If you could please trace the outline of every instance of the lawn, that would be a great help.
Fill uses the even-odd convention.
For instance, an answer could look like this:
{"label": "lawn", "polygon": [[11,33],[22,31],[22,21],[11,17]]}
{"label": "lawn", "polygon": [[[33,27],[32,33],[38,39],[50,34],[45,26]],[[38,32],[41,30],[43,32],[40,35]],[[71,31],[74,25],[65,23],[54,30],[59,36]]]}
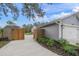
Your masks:
{"label": "lawn", "polygon": [[0,41],[0,48],[9,43],[11,41]]}
{"label": "lawn", "polygon": [[28,35],[31,35],[33,33],[29,32],[24,34]]}

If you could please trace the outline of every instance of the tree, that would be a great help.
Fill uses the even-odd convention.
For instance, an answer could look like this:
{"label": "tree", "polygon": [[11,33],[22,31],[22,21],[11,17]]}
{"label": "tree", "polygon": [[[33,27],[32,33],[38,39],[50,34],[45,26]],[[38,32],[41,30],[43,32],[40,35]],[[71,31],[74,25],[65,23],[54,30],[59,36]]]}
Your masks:
{"label": "tree", "polygon": [[18,10],[20,9],[18,9],[16,4],[8,3],[0,3],[0,12],[1,10],[0,15],[0,19],[2,15],[3,17],[3,13],[5,16],[8,16],[8,13],[11,13],[12,14],[14,19],[17,19],[19,15],[19,12],[23,12],[22,13],[22,15],[26,16],[29,20],[31,19],[35,19],[35,16],[42,17],[44,16],[45,12],[44,13],[40,6],[40,4],[34,3],[24,3],[20,4],[24,7],[21,9],[21,11]]}
{"label": "tree", "polygon": [[25,25],[24,23],[23,27],[25,31],[25,33],[31,32],[31,30],[33,26],[32,24]]}
{"label": "tree", "polygon": [[47,24],[49,22],[35,22],[34,25],[39,26],[41,26]]}
{"label": "tree", "polygon": [[24,25],[22,26],[24,30],[25,34],[27,31],[27,25],[26,24],[22,24]]}
{"label": "tree", "polygon": [[0,28],[0,32],[2,38],[3,36],[3,28]]}
{"label": "tree", "polygon": [[15,25],[15,23],[9,20],[8,22],[7,20],[7,24],[10,25]]}

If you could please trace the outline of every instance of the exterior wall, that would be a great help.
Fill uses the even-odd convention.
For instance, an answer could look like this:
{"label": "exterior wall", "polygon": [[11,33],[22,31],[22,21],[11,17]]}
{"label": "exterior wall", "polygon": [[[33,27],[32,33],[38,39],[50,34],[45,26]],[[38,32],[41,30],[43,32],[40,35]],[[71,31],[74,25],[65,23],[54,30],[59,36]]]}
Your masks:
{"label": "exterior wall", "polygon": [[[78,36],[78,40],[79,38],[79,28],[76,30],[78,30],[77,34]],[[79,39],[78,42],[79,44]]]}
{"label": "exterior wall", "polygon": [[4,35],[3,35],[6,39],[6,37],[10,39],[11,41],[11,29],[9,28],[4,28]]}
{"label": "exterior wall", "polygon": [[79,29],[78,31],[79,28],[78,27],[68,26],[63,26],[63,38],[70,42],[70,43],[75,44],[75,43],[79,43]]}
{"label": "exterior wall", "polygon": [[24,38],[24,30],[22,29],[13,29],[15,30],[11,31],[12,35],[12,40],[23,40]]}
{"label": "exterior wall", "polygon": [[79,21],[76,17],[76,15],[72,15],[74,16],[71,16],[63,20],[63,23],[75,25],[79,25]]}
{"label": "exterior wall", "polygon": [[4,36],[3,34],[4,38],[8,38],[10,40],[23,40],[24,38],[24,30],[20,28],[4,28]]}
{"label": "exterior wall", "polygon": [[50,38],[59,39],[59,25],[56,24],[52,25],[42,28],[45,29],[45,35]]}

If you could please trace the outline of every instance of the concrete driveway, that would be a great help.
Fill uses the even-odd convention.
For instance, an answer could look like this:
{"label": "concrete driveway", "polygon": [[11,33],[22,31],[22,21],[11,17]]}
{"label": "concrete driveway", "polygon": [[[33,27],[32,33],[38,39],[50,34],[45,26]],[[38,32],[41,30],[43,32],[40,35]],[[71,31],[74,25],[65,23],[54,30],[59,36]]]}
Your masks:
{"label": "concrete driveway", "polygon": [[12,41],[8,44],[0,49],[0,56],[56,56],[58,55],[54,53],[45,48],[40,45],[35,41],[33,40],[32,35],[26,35],[25,38],[25,40],[20,40]]}

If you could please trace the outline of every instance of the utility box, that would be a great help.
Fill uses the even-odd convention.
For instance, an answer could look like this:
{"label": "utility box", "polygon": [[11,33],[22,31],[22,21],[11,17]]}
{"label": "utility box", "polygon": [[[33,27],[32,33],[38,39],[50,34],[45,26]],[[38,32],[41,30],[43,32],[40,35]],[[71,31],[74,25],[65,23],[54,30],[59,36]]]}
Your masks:
{"label": "utility box", "polygon": [[3,36],[4,38],[8,38],[10,40],[23,40],[24,38],[24,29],[23,29],[18,26],[6,26],[4,29]]}

